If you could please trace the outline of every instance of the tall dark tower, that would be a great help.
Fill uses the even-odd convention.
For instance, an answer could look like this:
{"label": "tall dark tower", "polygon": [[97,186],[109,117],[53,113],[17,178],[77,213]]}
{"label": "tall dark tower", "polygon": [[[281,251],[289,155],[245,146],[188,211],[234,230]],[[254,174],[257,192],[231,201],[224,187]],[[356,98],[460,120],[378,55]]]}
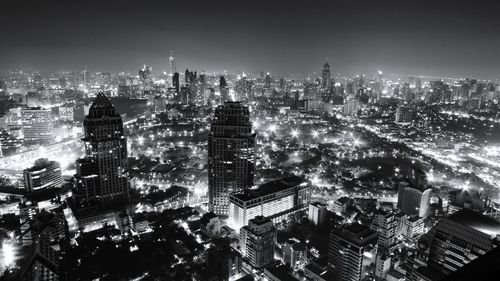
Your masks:
{"label": "tall dark tower", "polygon": [[180,88],[179,79],[179,73],[175,72],[172,77],[172,84],[173,88],[175,88],[176,93],[179,93]]}
{"label": "tall dark tower", "polygon": [[121,117],[108,99],[103,93],[99,93],[94,100],[84,121],[84,133],[85,157],[81,159],[77,160],[76,166],[77,170],[76,181],[77,179],[76,198],[80,208],[91,207],[108,208],[128,202],[129,197],[127,151],[127,142],[124,135],[123,124]]}
{"label": "tall dark tower", "polygon": [[211,125],[211,130],[208,142],[209,186],[209,204],[212,211],[219,215],[227,216],[229,211],[229,194],[249,188],[253,185],[255,158],[255,135],[252,131],[252,125],[250,121],[250,115],[248,107],[244,106],[239,102],[226,102],[216,108],[214,119]]}
{"label": "tall dark tower", "polygon": [[322,70],[322,87],[330,87],[331,75],[330,67],[328,63],[329,62],[325,62],[325,63]]}

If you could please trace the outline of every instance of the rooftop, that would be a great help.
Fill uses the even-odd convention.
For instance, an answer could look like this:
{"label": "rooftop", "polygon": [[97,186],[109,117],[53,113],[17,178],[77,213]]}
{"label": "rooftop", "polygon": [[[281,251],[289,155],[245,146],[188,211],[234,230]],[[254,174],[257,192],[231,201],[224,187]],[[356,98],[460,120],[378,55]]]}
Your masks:
{"label": "rooftop", "polygon": [[471,228],[489,235],[493,235],[495,236],[500,235],[500,222],[496,221],[489,217],[485,216],[481,214],[468,209],[461,209],[461,210],[451,215],[447,219],[456,223],[467,226]]}
{"label": "rooftop", "polygon": [[295,176],[288,177],[268,182],[261,185],[257,188],[248,190],[243,193],[239,194],[235,194],[234,196],[243,201],[251,200],[257,198],[277,192],[291,188],[297,186],[306,182],[302,177]]}
{"label": "rooftop", "polygon": [[351,223],[353,224],[346,225],[338,229],[333,229],[332,233],[339,236],[345,240],[346,240],[357,245],[362,245],[367,244],[377,237],[377,232],[373,230],[366,226],[356,223]]}

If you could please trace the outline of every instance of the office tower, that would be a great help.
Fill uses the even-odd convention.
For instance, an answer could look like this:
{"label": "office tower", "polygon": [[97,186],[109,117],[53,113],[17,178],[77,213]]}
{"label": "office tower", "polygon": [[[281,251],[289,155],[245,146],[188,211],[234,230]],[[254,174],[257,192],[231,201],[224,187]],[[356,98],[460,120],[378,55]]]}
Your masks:
{"label": "office tower", "polygon": [[478,281],[485,281],[496,280],[500,274],[500,267],[498,266],[500,263],[500,247],[497,247],[492,250],[472,261],[446,277],[439,281],[467,281],[471,280]]}
{"label": "office tower", "polygon": [[174,74],[173,72],[172,81],[172,87],[176,90],[174,91],[178,94],[180,90],[179,77],[179,73],[175,72]]}
{"label": "office tower", "polygon": [[229,222],[236,230],[248,224],[249,220],[257,216],[265,216],[271,220],[277,225],[287,219],[292,214],[297,212],[307,210],[310,199],[310,187],[304,179],[296,176],[292,176],[272,181],[263,184],[255,189],[247,190],[229,195]]}
{"label": "office tower", "polygon": [[359,108],[359,101],[353,96],[355,95],[349,95],[346,99],[343,110],[343,114],[347,116],[354,116],[358,114]]}
{"label": "office tower", "polygon": [[375,276],[383,280],[391,268],[391,258],[387,251],[380,251],[380,249],[379,249],[376,257],[375,268]]}
{"label": "office tower", "polygon": [[500,232],[500,222],[497,221],[468,209],[462,209],[437,223],[431,231],[432,235],[429,255],[428,266],[437,269],[446,275],[455,271],[489,251],[496,247]]}
{"label": "office tower", "polygon": [[354,204],[354,200],[352,198],[346,197],[342,197],[333,202],[332,211],[338,215],[341,215],[345,213],[348,207],[353,205]]}
{"label": "office tower", "polygon": [[377,238],[377,232],[361,224],[353,223],[354,224],[345,225],[339,228],[334,228],[331,232],[330,237],[328,269],[333,280],[358,281],[363,279],[366,274],[365,267],[370,261],[376,248]]}
{"label": "office tower", "polygon": [[221,98],[223,102],[228,101],[230,101],[229,91],[228,87],[227,82],[224,76],[220,76],[219,83],[219,90]]}
{"label": "office tower", "polygon": [[295,238],[291,238],[284,242],[282,255],[283,259],[283,263],[290,268],[294,269],[301,266],[305,265],[307,258],[307,247],[306,243],[299,240]]}
{"label": "office tower", "polygon": [[379,209],[375,213],[371,225],[371,229],[378,232],[378,242],[379,250],[387,250],[391,248],[395,243],[397,222],[393,213],[387,212],[383,210]]}
{"label": "office tower", "polygon": [[151,83],[152,83],[152,68],[149,66],[144,65],[144,67],[143,68],[139,70],[139,77],[142,83],[146,84]]}
{"label": "office tower", "polygon": [[262,216],[257,216],[249,221],[248,225],[240,229],[240,243],[242,251],[246,257],[250,265],[258,269],[271,264],[274,260],[274,247],[277,232],[271,220]]}
{"label": "office tower", "polygon": [[414,121],[415,119],[415,113],[413,109],[407,106],[399,106],[396,110],[395,118],[395,122],[398,123],[410,123]]}
{"label": "office tower", "polygon": [[84,121],[84,133],[85,157],[78,160],[76,164],[77,174],[75,177],[77,181],[76,194],[76,198],[81,207],[86,206],[91,206],[110,207],[113,205],[127,202],[129,197],[127,151],[127,141],[124,135],[123,124],[121,117],[116,111],[114,107],[109,100],[103,93],[99,93],[94,100]]}
{"label": "office tower", "polygon": [[59,271],[60,262],[59,261],[59,255],[50,245],[48,241],[41,237],[37,237],[34,243],[30,247],[29,251],[21,269],[20,276],[20,280],[59,280],[60,276]]}
{"label": "office tower", "polygon": [[401,236],[405,239],[412,239],[420,237],[424,232],[424,219],[416,215],[412,215],[412,216],[402,213],[396,215],[396,231],[395,233],[397,237]]}
{"label": "office tower", "polygon": [[175,72],[176,74],[176,64],[175,59],[173,55],[173,51],[171,49],[170,53],[169,62],[169,66],[170,74],[172,77]]}
{"label": "office tower", "polygon": [[29,192],[35,191],[47,188],[61,187],[63,182],[62,177],[61,167],[59,163],[55,161],[50,161],[45,158],[41,158],[36,160],[34,166],[30,168],[23,170],[24,185],[25,189]]}
{"label": "office tower", "polygon": [[313,223],[316,226],[322,225],[326,220],[327,218],[327,205],[324,203],[318,202],[314,202],[309,204],[309,208],[308,217],[309,221]]}
{"label": "office tower", "polygon": [[419,217],[426,218],[428,215],[430,206],[431,190],[430,188],[424,188],[419,189],[407,186],[400,185],[398,195],[398,201],[397,205],[400,210],[409,215],[418,215]]}
{"label": "office tower", "polygon": [[324,66],[323,64],[322,75],[322,87],[326,88],[329,87],[330,87],[331,81],[331,74],[330,67],[328,63],[329,62],[325,62]]}
{"label": "office tower", "polygon": [[252,131],[252,124],[250,121],[250,113],[248,107],[244,106],[239,102],[226,102],[216,108],[210,131],[208,143],[209,203],[210,209],[218,215],[222,215],[227,216],[229,212],[229,194],[245,190],[253,185],[255,158],[255,135]]}
{"label": "office tower", "polygon": [[164,97],[160,96],[155,96],[153,103],[154,111],[154,113],[158,114],[166,111],[167,100]]}
{"label": "office tower", "polygon": [[264,79],[264,88],[271,88],[272,80],[272,79],[269,73],[268,72]]}
{"label": "office tower", "polygon": [[29,108],[21,110],[21,114],[22,130],[25,140],[31,142],[38,142],[36,141],[44,142],[49,141],[53,139],[53,121],[52,114],[50,109],[45,109],[39,107],[35,108]]}

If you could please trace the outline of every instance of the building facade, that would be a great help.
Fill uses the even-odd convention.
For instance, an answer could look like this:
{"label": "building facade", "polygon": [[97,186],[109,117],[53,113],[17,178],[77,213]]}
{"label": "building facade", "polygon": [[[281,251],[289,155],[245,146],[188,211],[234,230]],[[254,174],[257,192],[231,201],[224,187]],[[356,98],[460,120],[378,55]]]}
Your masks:
{"label": "building facade", "polygon": [[434,233],[431,242],[429,255],[428,266],[436,269],[447,275],[457,270],[482,255],[496,247],[498,243],[497,240],[500,234],[500,222],[494,220],[488,217],[467,209],[463,209],[440,221],[431,231]]}
{"label": "building facade", "polygon": [[209,202],[210,210],[218,215],[227,216],[229,213],[229,195],[232,193],[237,193],[249,188],[253,185],[254,170],[255,162],[255,135],[252,131],[252,126],[249,109],[238,102],[225,102],[224,104],[216,108],[213,123],[212,121],[208,144]]}
{"label": "building facade", "polygon": [[355,223],[353,224],[345,225],[339,228],[334,228],[331,232],[330,236],[329,255],[328,269],[334,280],[357,281],[362,280],[365,276],[366,269],[365,266],[370,263],[367,259],[373,258],[376,249],[377,237],[377,232],[368,227]]}
{"label": "building facade", "polygon": [[29,192],[31,192],[48,188],[54,188],[61,187],[63,182],[61,168],[59,162],[54,161],[50,161],[45,158],[41,158],[36,160],[34,166],[23,171],[24,185],[25,189]]}
{"label": "building facade", "polygon": [[124,132],[122,119],[106,96],[102,93],[99,93],[93,102],[84,121],[84,131],[85,135],[83,139],[85,147],[85,157],[81,159],[77,160],[76,167],[77,173],[75,177],[77,181],[75,196],[80,207],[100,207],[105,208],[128,202],[129,196],[127,152],[127,142]]}
{"label": "building facade", "polygon": [[265,216],[273,220],[276,224],[280,222],[289,215],[299,211],[306,210],[310,199],[310,187],[304,179],[296,176],[289,177],[264,183],[257,188],[239,193],[230,194],[229,218],[229,222],[236,230],[248,224],[248,221],[258,216]]}
{"label": "building facade", "polygon": [[250,265],[258,269],[271,264],[274,260],[274,244],[275,246],[277,232],[272,221],[262,216],[257,216],[249,221],[248,225],[240,229],[240,246]]}
{"label": "building facade", "polygon": [[25,140],[31,142],[45,142],[49,141],[53,139],[53,119],[51,110],[38,107],[36,108],[27,108],[21,110],[21,114],[22,130]]}

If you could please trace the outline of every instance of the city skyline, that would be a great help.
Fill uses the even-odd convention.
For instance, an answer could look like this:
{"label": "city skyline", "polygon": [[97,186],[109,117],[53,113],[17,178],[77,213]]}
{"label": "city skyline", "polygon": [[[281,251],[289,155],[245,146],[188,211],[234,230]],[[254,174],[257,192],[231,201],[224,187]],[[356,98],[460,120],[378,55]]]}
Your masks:
{"label": "city skyline", "polygon": [[95,9],[92,1],[67,3],[56,1],[43,2],[17,1],[4,4],[5,17],[0,20],[0,27],[7,43],[0,46],[1,69],[71,70],[87,68],[102,72],[131,71],[144,64],[150,65],[158,72],[168,71],[170,51],[174,51],[178,71],[188,68],[210,71],[238,71],[255,72],[262,71],[304,74],[318,73],[317,65],[327,60],[332,66],[332,73],[345,75],[371,73],[381,69],[386,73],[443,77],[471,77],[494,80],[500,78],[498,50],[500,41],[494,34],[500,33],[500,20],[490,13],[498,4],[477,0],[473,6],[465,1],[450,1],[407,3],[396,1],[379,1],[371,3],[334,1],[319,1],[305,5],[299,2],[271,3],[253,2],[241,8],[236,4],[226,1],[214,3],[195,2],[190,5],[152,1],[137,6],[133,1],[126,1],[99,3],[99,9]]}
{"label": "city skyline", "polygon": [[0,281],[166,280],[185,281],[415,281],[497,280],[500,273],[500,55],[500,18],[495,14],[500,4],[483,1],[321,1],[130,1],[7,0],[0,4],[0,32],[4,41],[0,45]]}

